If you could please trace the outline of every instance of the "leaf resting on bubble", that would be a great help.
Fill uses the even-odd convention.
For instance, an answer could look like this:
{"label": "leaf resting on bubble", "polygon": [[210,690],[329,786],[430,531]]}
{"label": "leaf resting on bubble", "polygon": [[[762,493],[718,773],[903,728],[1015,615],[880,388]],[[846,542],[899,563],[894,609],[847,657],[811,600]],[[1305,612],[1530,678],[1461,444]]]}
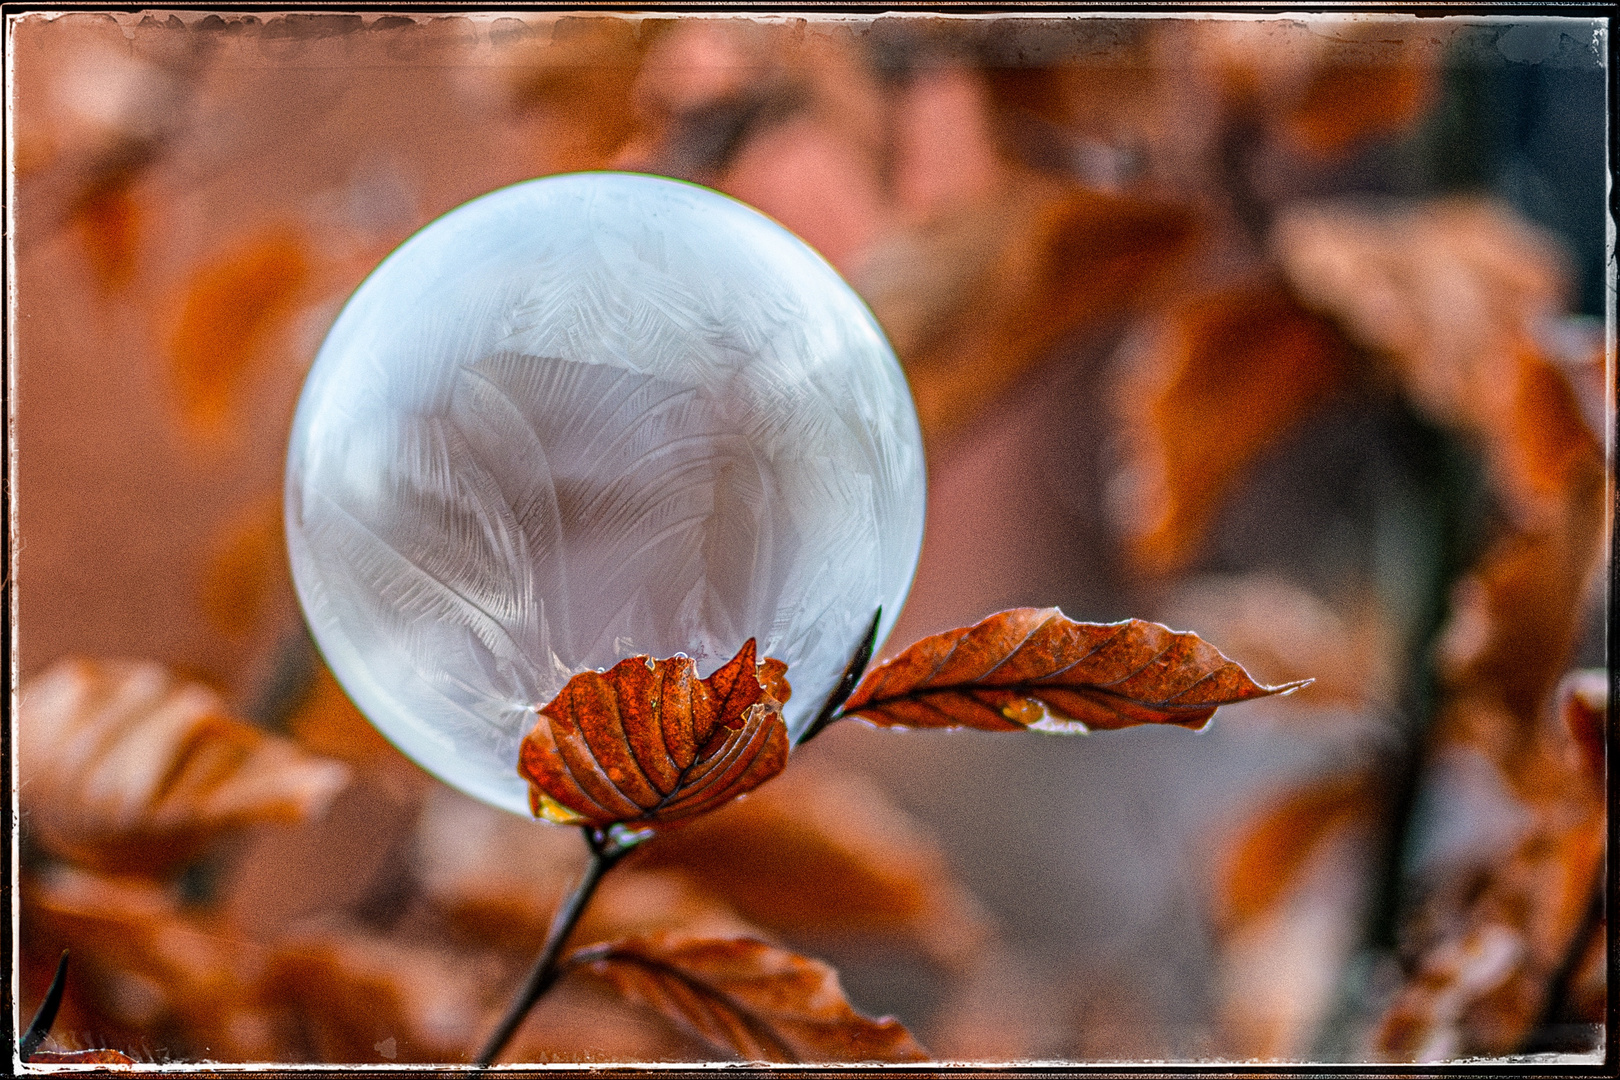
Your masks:
{"label": "leaf resting on bubble", "polygon": [[1260,697],[1291,693],[1309,680],[1265,687],[1253,681],[1243,669],[1193,633],[1178,633],[1156,623],[1133,619],[1111,624],[1080,623],[1066,617],[1057,608],[1018,608],[997,613],[974,625],[925,638],[869,673],[843,708],[843,714],[888,727],[968,727],[997,731],[1031,729],[1069,733],[1153,723],[1201,728],[1219,706]]}
{"label": "leaf resting on bubble", "polygon": [[598,976],[626,998],[646,1005],[716,1048],[747,1060],[783,1062],[893,1062],[926,1060],[926,1054],[902,1024],[891,1018],[874,1020],[858,1014],[845,998],[835,971],[823,963],[748,938],[700,939],[674,935],[621,940],[577,951],[569,965]]}
{"label": "leaf resting on bubble", "polygon": [[684,656],[655,661],[645,655],[624,660],[606,672],[587,671],[574,676],[553,701],[540,709],[541,720],[523,741],[518,770],[531,784],[531,807],[535,815],[557,823],[603,825],[626,822],[663,823],[707,812],[758,786],[785,767],[790,741],[779,709],[790,693],[783,662],[770,658],[756,665],[755,641],[749,638],[737,655],[707,678],[697,679],[695,662]]}

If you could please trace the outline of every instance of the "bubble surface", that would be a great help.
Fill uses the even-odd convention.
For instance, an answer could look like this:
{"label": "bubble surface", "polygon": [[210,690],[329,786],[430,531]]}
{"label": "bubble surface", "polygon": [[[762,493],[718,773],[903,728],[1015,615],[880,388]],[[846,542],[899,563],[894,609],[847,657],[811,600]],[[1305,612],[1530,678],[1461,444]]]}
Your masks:
{"label": "bubble surface", "polygon": [[520,740],[571,675],[637,654],[692,656],[705,676],[754,636],[762,654],[786,660],[794,693],[784,713],[795,735],[813,719],[880,604],[886,636],[914,574],[924,519],[924,465],[915,412],[900,368],[868,309],[822,258],[776,223],[742,204],[696,185],[631,174],[588,173],[528,181],[476,199],[428,225],[384,261],[347,302],[320,351],[299,399],[284,490],[287,533],[296,587],[321,652],[358,706],[404,753],[459,790],[527,815],[527,785],[515,772]]}

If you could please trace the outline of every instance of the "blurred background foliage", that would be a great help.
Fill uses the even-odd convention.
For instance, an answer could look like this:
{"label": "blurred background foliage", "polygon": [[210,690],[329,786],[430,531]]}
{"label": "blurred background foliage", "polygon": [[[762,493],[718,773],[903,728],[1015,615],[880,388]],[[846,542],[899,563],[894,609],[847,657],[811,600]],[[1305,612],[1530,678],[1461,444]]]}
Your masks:
{"label": "blurred background foliage", "polygon": [[[1074,739],[834,728],[756,795],[649,846],[604,888],[577,940],[668,928],[760,935],[830,960],[861,1009],[898,1014],[937,1057],[956,1060],[1423,1059],[1600,1049],[1606,997],[1604,927],[1605,658],[1612,359],[1605,354],[1605,40],[1597,22],[1568,19],[619,16],[69,12],[11,20],[15,406],[23,1017],[39,1002],[63,946],[75,957],[54,1048],[113,1047],[142,1060],[463,1061],[492,1024],[584,856],[575,835],[488,810],[427,778],[366,726],[321,664],[297,614],[280,533],[280,474],[295,395],[327,325],[369,268],[414,230],[473,195],[538,174],[605,167],[661,173],[715,186],[768,212],[824,253],[872,305],[907,368],[929,448],[930,502],[923,562],[890,649],[1007,606],[1060,604],[1075,619],[1155,618],[1213,641],[1266,682],[1315,676],[1309,691],[1222,712],[1206,733],[1146,728]],[[681,1060],[718,1052],[579,977],[548,998],[520,1033],[513,1060]]]}

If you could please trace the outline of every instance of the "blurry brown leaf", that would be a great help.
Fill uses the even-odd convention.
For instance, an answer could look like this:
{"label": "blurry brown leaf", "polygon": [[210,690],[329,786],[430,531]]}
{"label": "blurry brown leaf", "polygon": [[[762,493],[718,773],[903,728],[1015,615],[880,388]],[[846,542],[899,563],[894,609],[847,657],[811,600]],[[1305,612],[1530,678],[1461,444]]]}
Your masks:
{"label": "blurry brown leaf", "polygon": [[[1544,395],[1548,389],[1536,375],[1527,386],[1522,357],[1538,326],[1561,311],[1567,284],[1566,259],[1553,240],[1506,207],[1476,199],[1450,199],[1424,204],[1396,204],[1378,209],[1327,204],[1294,206],[1280,215],[1269,242],[1293,289],[1307,305],[1336,319],[1350,337],[1383,357],[1413,403],[1435,421],[1485,441],[1486,452],[1497,453],[1496,440],[1513,455],[1515,397]],[[1566,437],[1562,423],[1552,433],[1559,441]]]}
{"label": "blurry brown leaf", "polygon": [[[586,848],[574,830],[557,829],[512,815],[439,786],[429,794],[418,827],[414,868],[422,893],[457,939],[529,960],[545,937],[556,908],[584,871]],[[622,865],[604,878],[570,940],[579,944],[678,929],[708,937],[759,933],[696,880],[671,869],[650,868],[638,858],[635,865]],[[639,850],[662,846],[664,838]]]}
{"label": "blurry brown leaf", "polygon": [[216,920],[184,911],[170,891],[144,881],[101,877],[75,870],[59,869],[24,883],[22,928],[26,936],[53,949],[71,948],[76,972],[69,991],[87,993],[101,1013],[130,1028],[169,1042],[176,1054],[236,1061],[273,1060],[279,1055],[280,1037],[273,1017],[257,994],[263,959],[257,949],[241,941]]}
{"label": "blurry brown leaf", "polygon": [[1361,942],[1367,893],[1366,869],[1374,853],[1381,792],[1377,776],[1366,770],[1322,779],[1294,788],[1239,825],[1234,839],[1216,841],[1224,856],[1215,868],[1212,921],[1217,932],[1216,1031],[1223,1056],[1294,1061],[1308,1055],[1331,1013],[1343,968]]}
{"label": "blurry brown leaf", "polygon": [[924,433],[933,439],[955,433],[1037,364],[1056,343],[1069,336],[1102,328],[1149,303],[1168,274],[1191,251],[1195,230],[1192,214],[1182,208],[1103,194],[1020,172],[1007,177],[1004,195],[893,239],[870,253],[854,279],[893,341],[908,373]]}
{"label": "blurry brown leaf", "polygon": [[422,1063],[466,1061],[472,1036],[486,1024],[502,968],[491,960],[367,934],[335,932],[281,944],[268,961],[265,999],[292,1017],[313,1060],[331,1063]]}
{"label": "blurry brown leaf", "polygon": [[1576,1021],[1597,1024],[1607,1023],[1608,971],[1606,919],[1598,919],[1582,946],[1564,988],[1566,1014]]}
{"label": "blurry brown leaf", "polygon": [[[1531,822],[1514,847],[1479,863],[1471,872],[1434,885],[1404,929],[1409,976],[1380,1023],[1375,1044],[1391,1059],[1435,1060],[1447,1057],[1512,1053],[1521,1048],[1560,991],[1578,1002],[1580,961],[1597,918],[1603,882],[1607,805],[1602,769],[1595,772],[1582,744],[1582,718],[1570,716],[1579,679],[1566,681],[1557,705],[1538,714],[1533,727],[1512,716],[1487,693],[1470,690],[1449,698],[1442,736],[1484,746]],[[1564,991],[1553,984],[1566,978]]]}
{"label": "blurry brown leaf", "polygon": [[100,1049],[96,1050],[62,1051],[37,1051],[28,1057],[28,1064],[39,1065],[132,1065],[136,1063],[134,1059],[116,1050]]}
{"label": "blurry brown leaf", "polygon": [[213,539],[211,554],[203,574],[201,604],[204,613],[221,631],[239,638],[254,629],[278,585],[286,588],[289,583],[282,519],[282,499],[279,491],[254,500],[227,521],[221,534]]}
{"label": "blurry brown leaf", "polygon": [[1588,778],[1600,786],[1606,777],[1606,754],[1609,690],[1607,673],[1599,669],[1573,671],[1561,682],[1556,695],[1559,716],[1580,754],[1581,763]]}
{"label": "blurry brown leaf", "polygon": [[700,939],[667,935],[602,944],[575,953],[568,962],[605,980],[626,998],[649,1006],[669,1020],[695,1032],[712,1047],[745,1060],[785,1062],[926,1061],[926,1054],[901,1024],[891,1018],[873,1021],[855,1012],[844,997],[835,972],[823,964],[750,939]]}
{"label": "blurry brown leaf", "polygon": [[200,684],[183,681],[156,664],[122,661],[65,660],[26,685],[20,698],[18,743],[25,781],[19,794],[29,833],[56,854],[98,869],[159,874],[196,853],[221,832],[260,822],[295,822],[319,813],[349,780],[349,770],[340,763],[309,755],[292,744],[225,715],[220,698]]}
{"label": "blurry brown leaf", "polygon": [[993,615],[975,625],[925,638],[867,674],[841,712],[882,726],[973,727],[991,731],[1036,730],[1069,733],[1153,723],[1201,728],[1220,705],[1294,691],[1304,682],[1267,687],[1255,683],[1240,666],[1191,633],[1176,633],[1158,624],[1135,619],[1111,624],[1075,623],[1056,609],[1016,608]]}
{"label": "blurry brown leaf", "polygon": [[989,932],[983,913],[950,873],[942,850],[877,788],[855,776],[833,769],[812,756],[800,758],[774,782],[714,813],[667,831],[631,855],[634,867],[669,867],[690,875],[695,885],[718,895],[750,921],[798,940],[905,939],[942,964],[961,965],[984,945]]}
{"label": "blurry brown leaf", "polygon": [[287,226],[272,226],[242,240],[199,269],[187,283],[177,326],[169,343],[169,354],[183,415],[195,433],[211,436],[219,434],[228,420],[237,388],[242,385],[249,367],[271,336],[292,313],[314,269],[305,238]]}
{"label": "blurry brown leaf", "polygon": [[1441,921],[1442,931],[1420,949],[1407,980],[1381,1020],[1374,1041],[1386,1059],[1426,1061],[1473,1055],[1500,1055],[1518,1051],[1545,1010],[1555,976],[1567,952],[1586,943],[1577,937],[1595,889],[1601,887],[1604,824],[1601,812],[1582,820],[1537,828],[1508,859],[1489,869],[1472,902]]}
{"label": "blurry brown leaf", "polygon": [[136,177],[133,168],[114,169],[101,177],[81,194],[71,209],[71,224],[80,237],[93,273],[104,291],[112,292],[126,284],[133,275],[141,238],[142,214],[140,205],[130,190]]}
{"label": "blurry brown leaf", "polygon": [[1177,305],[1120,390],[1131,487],[1121,490],[1130,551],[1141,568],[1157,574],[1171,574],[1186,565],[1233,484],[1252,462],[1345,380],[1346,349],[1327,321],[1306,311],[1278,286],[1266,282],[1205,295]]}
{"label": "blurry brown leaf", "polygon": [[[1376,597],[1362,592],[1328,600],[1283,577],[1266,573],[1183,577],[1160,610],[1165,623],[1193,627],[1197,633],[1245,657],[1244,666],[1258,679],[1281,682],[1312,677],[1312,692],[1288,716],[1299,722],[1318,723],[1321,709],[1351,710],[1358,715],[1345,721],[1373,723],[1378,710],[1396,699],[1400,659],[1387,618]],[[1258,711],[1245,711],[1246,718],[1259,720]]]}
{"label": "blurry brown leaf", "polygon": [[771,778],[786,765],[789,738],[779,710],[789,693],[783,662],[769,658],[756,666],[754,638],[748,640],[733,659],[704,679],[697,679],[695,662],[683,656],[657,661],[643,655],[622,661],[605,673],[589,671],[574,676],[552,702],[539,709],[541,720],[521,744],[519,771],[530,783],[533,814],[561,824],[674,821],[711,810]]}
{"label": "blurry brown leaf", "polygon": [[1367,817],[1377,809],[1377,790],[1370,774],[1357,773],[1304,787],[1287,795],[1244,825],[1225,865],[1216,896],[1220,924],[1229,931],[1266,913],[1294,887],[1299,873],[1316,850],[1345,829],[1367,825]]}
{"label": "blurry brown leaf", "polygon": [[561,172],[606,168],[614,155],[636,132],[633,92],[646,43],[640,40],[635,21],[607,16],[564,16],[555,19],[548,43],[521,44],[511,49],[506,59],[511,98],[516,109],[541,126],[547,170]]}
{"label": "blurry brown leaf", "polygon": [[1396,134],[1416,122],[1428,109],[1434,97],[1435,72],[1413,55],[1380,57],[1381,62],[1358,62],[1346,57],[1330,57],[1316,67],[1301,96],[1288,115],[1283,129],[1301,149],[1320,157],[1336,156],[1366,138]]}

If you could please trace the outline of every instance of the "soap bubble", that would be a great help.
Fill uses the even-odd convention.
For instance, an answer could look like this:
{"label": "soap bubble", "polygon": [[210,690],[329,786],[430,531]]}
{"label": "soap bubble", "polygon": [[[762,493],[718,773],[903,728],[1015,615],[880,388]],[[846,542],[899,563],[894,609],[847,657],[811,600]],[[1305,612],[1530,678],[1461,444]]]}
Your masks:
{"label": "soap bubble", "polygon": [[571,675],[639,654],[692,656],[705,676],[755,636],[761,654],[786,660],[794,692],[784,714],[795,736],[813,719],[881,605],[880,639],[891,627],[914,573],[923,523],[924,477],[918,421],[900,368],[868,309],[823,260],[779,225],[736,201],[693,185],[644,176],[596,172],[528,181],[476,199],[430,224],[384,261],[349,300],[320,350],[300,398],[290,446],[284,506],[295,584],[316,639],[331,668],[366,716],[406,754],[451,785],[500,807],[527,814],[527,785],[516,773],[519,742]]}

